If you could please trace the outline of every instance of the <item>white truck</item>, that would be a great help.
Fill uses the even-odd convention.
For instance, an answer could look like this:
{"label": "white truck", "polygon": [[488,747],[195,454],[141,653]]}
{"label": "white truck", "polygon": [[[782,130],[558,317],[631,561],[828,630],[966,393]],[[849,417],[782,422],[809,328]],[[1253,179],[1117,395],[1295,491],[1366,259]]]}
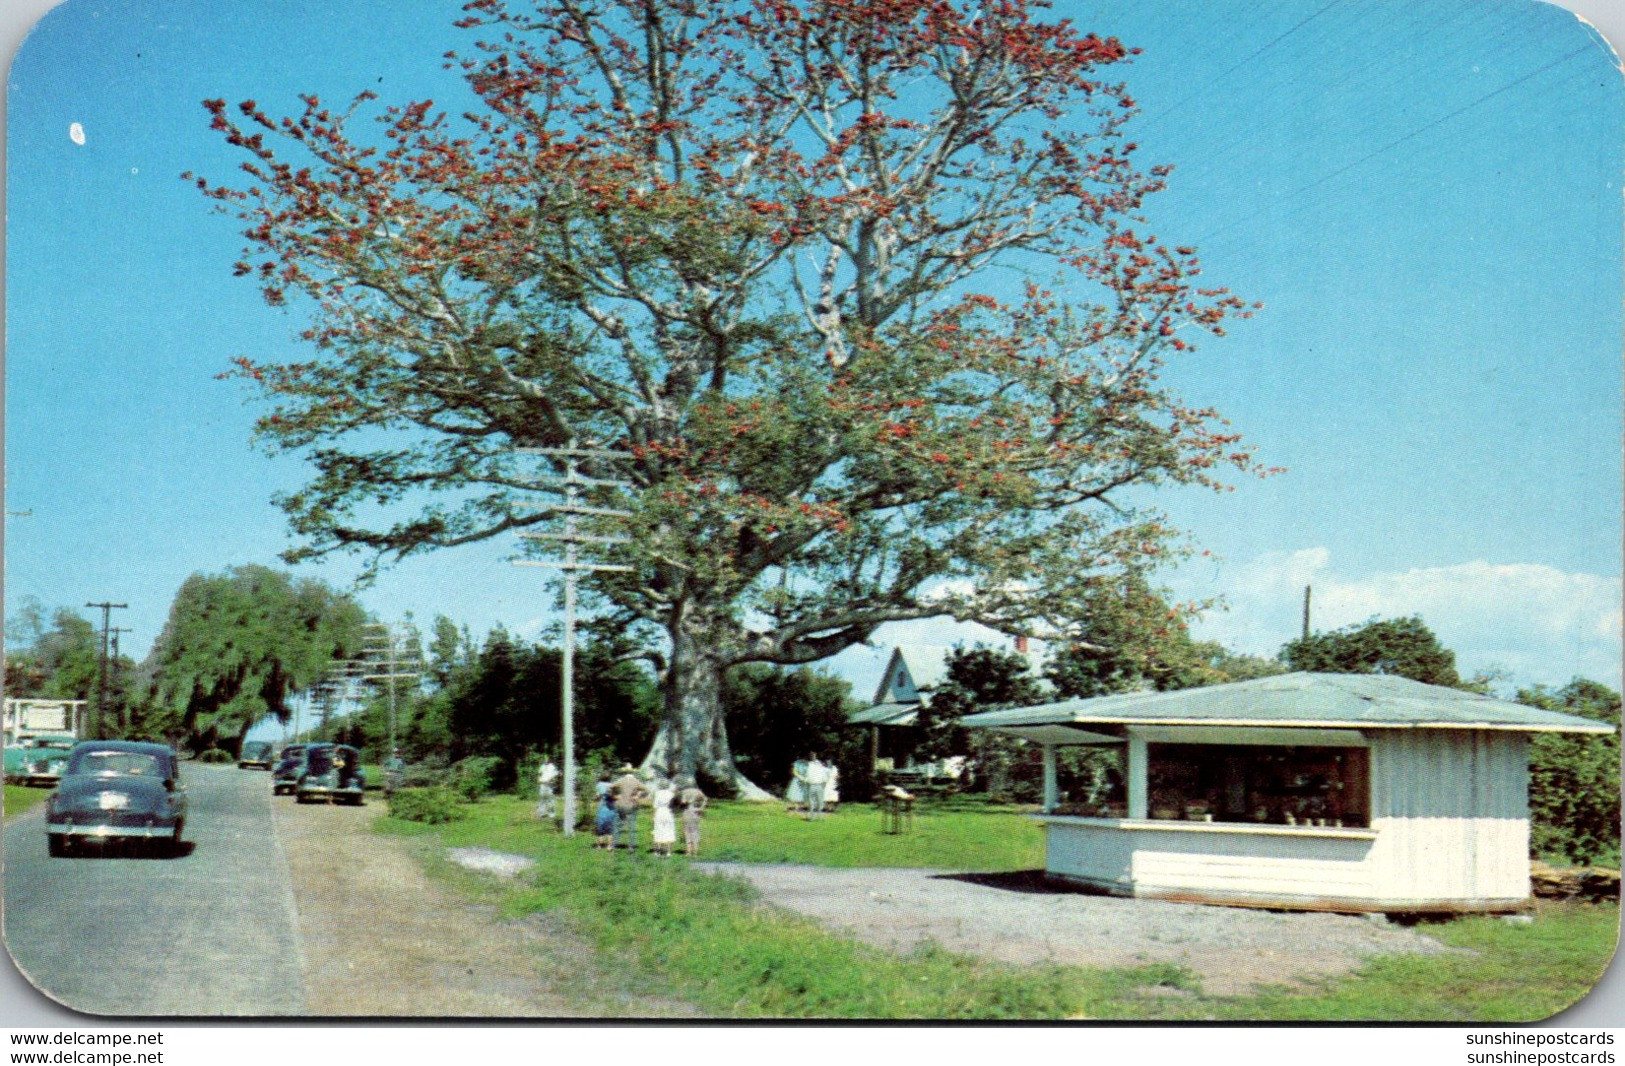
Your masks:
{"label": "white truck", "polygon": [[51,787],[59,781],[69,752],[83,734],[87,700],[5,698],[2,721],[4,742],[4,778],[10,783]]}

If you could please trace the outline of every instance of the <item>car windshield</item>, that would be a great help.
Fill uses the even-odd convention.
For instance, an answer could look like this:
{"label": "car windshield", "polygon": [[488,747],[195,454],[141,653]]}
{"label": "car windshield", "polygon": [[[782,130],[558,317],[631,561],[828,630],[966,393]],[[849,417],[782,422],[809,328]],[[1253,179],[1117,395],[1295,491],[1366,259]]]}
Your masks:
{"label": "car windshield", "polygon": [[71,773],[102,776],[119,775],[142,775],[161,778],[163,771],[161,761],[155,754],[115,750],[90,750],[81,753],[75,758]]}
{"label": "car windshield", "polygon": [[330,748],[316,748],[308,750],[306,754],[307,768],[309,772],[318,775],[326,774],[332,769],[335,756],[335,750]]}
{"label": "car windshield", "polygon": [[252,755],[257,756],[265,753],[269,751],[271,745],[267,742],[250,742],[244,745],[243,750],[244,755]]}

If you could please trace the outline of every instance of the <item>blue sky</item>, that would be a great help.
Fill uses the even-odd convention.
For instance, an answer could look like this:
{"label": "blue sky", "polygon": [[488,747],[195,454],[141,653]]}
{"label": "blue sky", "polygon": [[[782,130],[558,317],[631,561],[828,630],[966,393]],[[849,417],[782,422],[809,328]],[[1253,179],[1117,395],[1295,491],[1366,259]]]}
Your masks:
{"label": "blue sky", "polygon": [[[1146,159],[1176,164],[1170,187],[1150,208],[1159,235],[1201,247],[1209,277],[1267,308],[1171,369],[1186,400],[1219,408],[1282,475],[1223,494],[1168,492],[1155,498],[1212,558],[1164,576],[1181,597],[1228,599],[1197,632],[1266,655],[1296,633],[1303,585],[1314,584],[1317,628],[1419,612],[1471,670],[1503,667],[1518,681],[1561,683],[1580,673],[1618,684],[1620,667],[1622,88],[1615,61],[1599,37],[1562,8],[1521,0],[1318,0],[1123,1],[1064,5],[1078,24],[1145,50],[1124,74],[1143,111],[1133,130]],[[227,177],[238,162],[209,130],[200,100],[256,98],[274,112],[295,108],[300,91],[338,100],[370,88],[392,103],[427,97],[455,109],[470,98],[439,57],[468,43],[453,3],[361,0],[70,0],[44,18],[11,67],[8,96],[6,458],[6,522],[6,605],[34,596],[48,607],[121,600],[126,649],[143,655],[188,573],[270,561],[290,543],[271,492],[301,483],[302,464],[249,449],[253,405],[239,384],[216,379],[232,357],[292,358],[300,311],[275,312],[229,270],[242,242],[179,173]],[[490,543],[413,560],[387,573],[362,599],[383,619],[446,613],[479,633],[498,623],[530,635],[552,622],[552,594],[539,571],[511,566],[512,543]],[[883,652],[854,649],[839,664],[861,689],[871,688]],[[971,631],[927,622],[893,629],[882,638],[949,642]],[[339,560],[302,570],[343,586],[356,568]]]}

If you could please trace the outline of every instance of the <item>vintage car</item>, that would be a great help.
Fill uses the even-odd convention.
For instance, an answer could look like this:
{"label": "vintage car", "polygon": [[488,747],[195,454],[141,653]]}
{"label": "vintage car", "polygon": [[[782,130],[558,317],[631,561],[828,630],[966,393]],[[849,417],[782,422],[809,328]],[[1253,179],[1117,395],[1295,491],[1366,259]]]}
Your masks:
{"label": "vintage car", "polygon": [[301,803],[321,801],[359,805],[363,804],[364,782],[359,753],[354,747],[331,744],[314,744],[306,747],[303,768],[296,785],[296,800]]}
{"label": "vintage car", "polygon": [[50,855],[63,856],[81,842],[136,841],[178,855],[187,812],[187,798],[174,753],[165,745],[126,741],[86,741],[74,746],[59,785],[47,799],[45,816]]}
{"label": "vintage car", "polygon": [[4,776],[7,781],[24,785],[51,787],[56,785],[76,740],[71,734],[39,734],[22,736],[16,745],[7,747],[4,752]]}
{"label": "vintage car", "polygon": [[238,764],[238,768],[247,768],[251,767],[272,770],[274,761],[273,754],[274,745],[269,741],[245,741],[241,746]]}
{"label": "vintage car", "polygon": [[273,795],[294,794],[300,776],[303,771],[304,753],[308,745],[301,743],[294,743],[283,748],[272,770],[272,787]]}

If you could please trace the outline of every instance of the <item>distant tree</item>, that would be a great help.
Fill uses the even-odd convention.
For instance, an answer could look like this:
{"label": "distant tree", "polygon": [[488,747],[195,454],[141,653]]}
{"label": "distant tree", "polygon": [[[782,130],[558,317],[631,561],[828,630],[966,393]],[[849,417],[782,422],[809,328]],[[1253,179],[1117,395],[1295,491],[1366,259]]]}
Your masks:
{"label": "distant tree", "polygon": [[1598,682],[1578,678],[1558,690],[1538,685],[1518,692],[1519,703],[1605,722],[1617,728],[1609,735],[1535,734],[1531,741],[1530,778],[1531,850],[1538,857],[1559,858],[1582,864],[1620,865],[1621,763],[1620,739],[1617,727],[1621,724],[1621,695]]}
{"label": "distant tree", "polygon": [[93,624],[69,608],[59,608],[47,623],[44,609],[37,599],[28,598],[6,623],[5,691],[8,697],[94,700],[98,691],[101,647],[100,635]]}
{"label": "distant tree", "polygon": [[169,617],[143,667],[150,679],[150,701],[154,714],[163,716],[171,727],[186,734],[194,750],[217,745],[235,750],[245,732],[267,716],[287,721],[289,696],[315,683],[333,660],[358,655],[365,614],[353,599],[313,579],[294,580],[287,574],[259,565],[244,565],[216,575],[194,574],[183,583],[170,609]]}
{"label": "distant tree", "polygon": [[735,756],[744,774],[769,791],[782,792],[789,784],[793,762],[813,754],[834,762],[841,773],[843,796],[865,790],[868,769],[865,737],[847,726],[846,712],[850,689],[848,682],[812,669],[791,670],[759,664],[735,668],[723,679],[722,702],[729,721]]}
{"label": "distant tree", "polygon": [[1406,618],[1372,621],[1325,633],[1319,633],[1290,642],[1281,651],[1280,658],[1295,671],[1384,674],[1405,677],[1419,682],[1449,687],[1461,687],[1463,683],[1456,669],[1454,652],[1444,647],[1418,615]]}

